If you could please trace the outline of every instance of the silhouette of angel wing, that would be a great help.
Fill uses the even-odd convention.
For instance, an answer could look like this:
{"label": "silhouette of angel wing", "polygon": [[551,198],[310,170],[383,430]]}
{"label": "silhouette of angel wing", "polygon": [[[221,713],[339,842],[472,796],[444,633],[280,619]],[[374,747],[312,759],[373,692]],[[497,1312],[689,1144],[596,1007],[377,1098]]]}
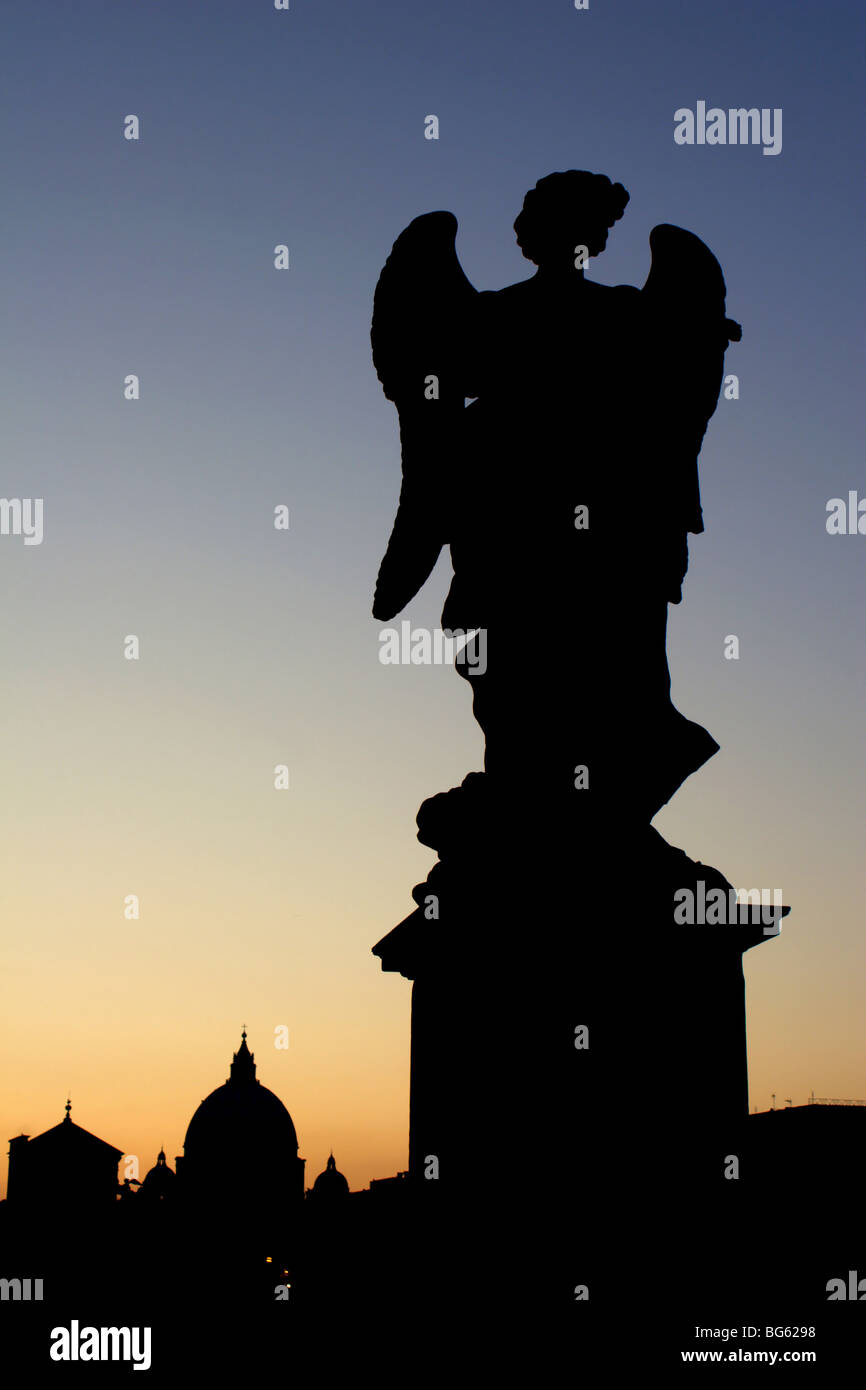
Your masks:
{"label": "silhouette of angel wing", "polygon": [[696,235],[674,225],[662,224],[653,228],[649,239],[652,257],[651,270],[641,293],[646,311],[654,361],[661,363],[665,373],[659,404],[664,435],[670,446],[677,506],[684,511],[686,530],[697,533],[703,531],[698,482],[697,459],[708,424],[716,408],[724,376],[724,358],[729,342],[742,339],[742,327],[725,315],[726,286],[718,260]]}
{"label": "silhouette of angel wing", "polygon": [[385,622],[401,611],[426,582],[445,543],[449,468],[453,465],[458,429],[467,394],[464,360],[468,314],[478,294],[461,268],[455,246],[458,219],[448,211],[438,211],[415,218],[397,239],[378,280],[374,298],[371,338],[374,365],[387,398],[398,407],[402,458],[402,482],[398,510],[376,585],[372,615]]}

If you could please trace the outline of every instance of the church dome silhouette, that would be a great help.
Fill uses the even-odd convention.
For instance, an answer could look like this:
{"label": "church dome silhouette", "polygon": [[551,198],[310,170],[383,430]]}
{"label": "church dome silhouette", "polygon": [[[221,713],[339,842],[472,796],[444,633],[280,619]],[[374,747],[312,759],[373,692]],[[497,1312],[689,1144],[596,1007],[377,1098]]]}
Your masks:
{"label": "church dome silhouette", "polygon": [[257,1079],[254,1054],[249,1051],[245,1029],[238,1050],[233,1056],[228,1080],[205,1098],[193,1114],[186,1132],[183,1157],[177,1161],[177,1171],[186,1200],[201,1210],[216,1213],[239,1229],[281,1226],[303,1203],[304,1160],[298,1156],[298,1139],[291,1116],[283,1102]]}
{"label": "church dome silhouette", "polygon": [[202,1101],[189,1123],[184,1144],[184,1153],[186,1161],[209,1157],[212,1164],[241,1151],[290,1151],[297,1154],[298,1142],[294,1124],[286,1107],[276,1095],[257,1080],[254,1056],[248,1049],[244,1030],[240,1049],[233,1055],[229,1079]]}
{"label": "church dome silhouette", "polygon": [[312,1193],[317,1199],[324,1198],[328,1200],[340,1198],[349,1195],[349,1184],[344,1175],[337,1170],[334,1156],[332,1152],[327,1160],[326,1169],[318,1175],[313,1184]]}
{"label": "church dome silhouette", "polygon": [[156,1201],[171,1199],[174,1195],[176,1175],[172,1169],[168,1167],[165,1152],[161,1149],[155,1166],[149,1170],[144,1179],[139,1190],[139,1197]]}

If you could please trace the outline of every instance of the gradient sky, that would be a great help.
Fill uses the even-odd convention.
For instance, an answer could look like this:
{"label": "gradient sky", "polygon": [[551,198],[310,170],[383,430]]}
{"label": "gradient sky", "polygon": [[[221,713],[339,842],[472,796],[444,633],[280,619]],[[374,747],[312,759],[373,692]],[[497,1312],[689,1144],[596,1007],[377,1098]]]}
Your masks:
{"label": "gradient sky", "polygon": [[[173,1160],[198,1101],[224,1079],[245,1020],[261,1077],[290,1107],[312,1179],[332,1148],[354,1188],[407,1166],[409,983],[381,971],[369,948],[413,908],[410,893],[435,858],[414,840],[417,805],[482,763],[466,685],[447,669],[382,667],[370,597],[400,487],[397,422],[370,362],[369,323],[375,279],[396,235],[418,213],[446,207],[458,215],[461,264],[478,289],[498,288],[530,274],[511,230],[526,190],[553,169],[589,168],[625,183],[632,201],[590,274],[605,283],[644,282],[651,226],[666,220],[695,230],[720,257],[744,340],[728,352],[741,399],[720,402],[700,460],[706,533],[693,541],[684,604],[670,616],[673,699],[714,734],[722,750],[655,820],[665,837],[743,886],[779,886],[793,909],[781,936],[747,955],[751,1104],[866,1095],[862,892],[865,537],[826,534],[826,500],[866,486],[862,457],[862,5],[853,3],[594,0],[586,13],[566,1],[296,1],[283,13],[264,1],[82,3],[11,7],[5,17],[0,123],[4,176],[2,389],[3,495],[44,498],[44,543],[0,536],[0,726],[3,958],[0,1137],[40,1132],[60,1120],[68,1091],[77,1122],[151,1166],[161,1143]],[[696,104],[783,108],[783,152],[674,145],[674,110]],[[436,627],[449,574],[446,558],[405,618]],[[653,523],[623,498],[623,534]],[[533,1080],[515,1067],[515,1109],[529,1103]],[[713,1096],[666,1094],[669,1105],[712,1105]],[[141,401],[123,400],[125,374],[140,374]],[[274,764],[289,764],[291,790],[273,790]],[[291,531],[272,529],[276,504],[290,505]],[[273,270],[275,244],[290,246],[291,270]],[[123,660],[125,634],[140,636],[141,660]],[[140,116],[140,141],[122,138],[126,114]],[[722,658],[726,634],[740,636],[740,661]],[[140,895],[140,921],[123,918],[128,893]],[[427,114],[440,117],[440,140],[422,138]],[[291,1031],[287,1053],[272,1047],[279,1024]],[[522,483],[507,479],[519,519]]]}

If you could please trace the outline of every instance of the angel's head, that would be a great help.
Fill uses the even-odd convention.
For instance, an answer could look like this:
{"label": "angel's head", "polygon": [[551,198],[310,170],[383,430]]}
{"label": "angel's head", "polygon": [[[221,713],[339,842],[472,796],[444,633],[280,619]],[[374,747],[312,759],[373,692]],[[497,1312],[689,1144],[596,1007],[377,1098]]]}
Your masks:
{"label": "angel's head", "polygon": [[622,217],[630,195],[620,183],[613,183],[606,176],[585,171],[570,170],[551,174],[542,179],[526,194],[522,210],[513,224],[518,244],[524,256],[539,266],[574,265],[576,247],[585,246],[589,257],[599,255],[605,248],[609,228]]}

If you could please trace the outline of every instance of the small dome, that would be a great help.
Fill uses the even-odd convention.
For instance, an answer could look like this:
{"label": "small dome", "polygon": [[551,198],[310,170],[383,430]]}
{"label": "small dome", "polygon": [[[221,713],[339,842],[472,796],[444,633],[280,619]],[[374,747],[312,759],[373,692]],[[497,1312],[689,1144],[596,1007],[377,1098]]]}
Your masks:
{"label": "small dome", "polygon": [[164,1200],[173,1196],[176,1179],[176,1173],[167,1166],[165,1151],[161,1150],[157,1159],[157,1163],[146,1175],[139,1190],[139,1197],[144,1197],[148,1200]]}
{"label": "small dome", "polygon": [[334,1199],[349,1195],[349,1184],[344,1175],[337,1170],[334,1155],[330,1154],[325,1170],[316,1177],[312,1191],[316,1198]]}

